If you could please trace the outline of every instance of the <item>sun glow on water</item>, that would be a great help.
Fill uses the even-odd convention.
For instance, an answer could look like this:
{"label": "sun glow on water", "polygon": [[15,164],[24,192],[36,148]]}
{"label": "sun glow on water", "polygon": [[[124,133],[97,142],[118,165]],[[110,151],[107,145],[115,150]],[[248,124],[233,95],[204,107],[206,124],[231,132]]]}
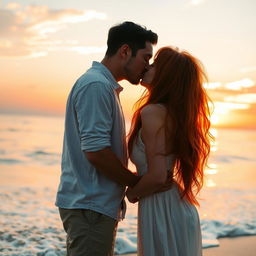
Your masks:
{"label": "sun glow on water", "polygon": [[[245,111],[249,109],[250,109],[251,105],[248,103],[228,102],[224,102],[218,101],[213,103],[213,112],[210,118],[210,120],[213,126],[217,126],[228,125],[231,120],[235,118],[234,112],[239,110],[243,110]],[[239,120],[236,121],[239,123]],[[228,98],[226,99],[230,99],[232,98]]]}
{"label": "sun glow on water", "polygon": [[216,183],[211,179],[207,179],[206,182],[206,187],[216,187]]}

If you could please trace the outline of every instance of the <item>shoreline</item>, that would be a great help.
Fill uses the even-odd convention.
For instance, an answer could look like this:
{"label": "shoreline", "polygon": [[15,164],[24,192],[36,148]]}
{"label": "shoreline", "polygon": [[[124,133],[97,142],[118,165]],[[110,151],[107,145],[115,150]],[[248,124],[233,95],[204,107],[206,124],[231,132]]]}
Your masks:
{"label": "shoreline", "polygon": [[[256,236],[252,234],[252,236],[228,237],[218,239],[220,244],[218,247],[211,247],[203,249],[203,256],[255,256],[256,248]],[[132,254],[122,254],[122,256],[135,256],[138,254],[134,253],[130,253]]]}

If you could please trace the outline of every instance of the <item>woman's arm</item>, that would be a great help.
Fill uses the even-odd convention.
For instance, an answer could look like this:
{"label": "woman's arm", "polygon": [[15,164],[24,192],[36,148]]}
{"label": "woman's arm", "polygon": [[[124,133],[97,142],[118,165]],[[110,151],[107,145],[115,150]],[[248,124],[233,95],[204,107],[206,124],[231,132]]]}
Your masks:
{"label": "woman's arm", "polygon": [[170,168],[166,166],[165,145],[165,132],[164,123],[166,115],[166,110],[162,107],[154,104],[150,104],[143,108],[141,112],[142,128],[141,135],[145,146],[145,150],[147,161],[148,167],[148,171],[133,188],[129,188],[127,192],[127,196],[130,201],[136,201],[136,198],[139,198],[147,196],[157,191],[166,183],[167,175],[167,170]]}

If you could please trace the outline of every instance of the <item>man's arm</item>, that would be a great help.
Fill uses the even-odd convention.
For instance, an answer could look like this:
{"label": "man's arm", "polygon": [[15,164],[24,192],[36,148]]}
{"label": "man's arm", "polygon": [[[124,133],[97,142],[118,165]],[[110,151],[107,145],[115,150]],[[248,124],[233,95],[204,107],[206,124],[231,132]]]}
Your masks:
{"label": "man's arm", "polygon": [[101,150],[94,152],[85,152],[85,155],[88,160],[94,165],[96,169],[112,180],[122,185],[128,186],[131,187],[135,186],[140,179],[141,177],[134,174],[126,168],[124,167],[120,161],[109,147],[108,147]]}
{"label": "man's arm", "polygon": [[139,177],[132,173],[122,165],[120,161],[111,149],[111,131],[113,124],[112,108],[113,108],[114,97],[112,92],[103,84],[99,82],[96,82],[91,84],[83,90],[79,91],[75,99],[75,107],[77,114],[81,143],[81,148],[84,152],[85,156],[95,167],[99,171],[115,182],[124,185],[133,186],[139,181]]}

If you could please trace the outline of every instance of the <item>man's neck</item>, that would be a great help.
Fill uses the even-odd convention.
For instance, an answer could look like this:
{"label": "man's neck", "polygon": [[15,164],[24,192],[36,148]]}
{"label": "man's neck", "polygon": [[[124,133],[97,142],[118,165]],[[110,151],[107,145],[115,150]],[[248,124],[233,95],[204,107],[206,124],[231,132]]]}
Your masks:
{"label": "man's neck", "polygon": [[107,57],[105,56],[101,62],[106,68],[110,71],[117,82],[123,79],[120,71],[120,65],[118,61],[113,57]]}

